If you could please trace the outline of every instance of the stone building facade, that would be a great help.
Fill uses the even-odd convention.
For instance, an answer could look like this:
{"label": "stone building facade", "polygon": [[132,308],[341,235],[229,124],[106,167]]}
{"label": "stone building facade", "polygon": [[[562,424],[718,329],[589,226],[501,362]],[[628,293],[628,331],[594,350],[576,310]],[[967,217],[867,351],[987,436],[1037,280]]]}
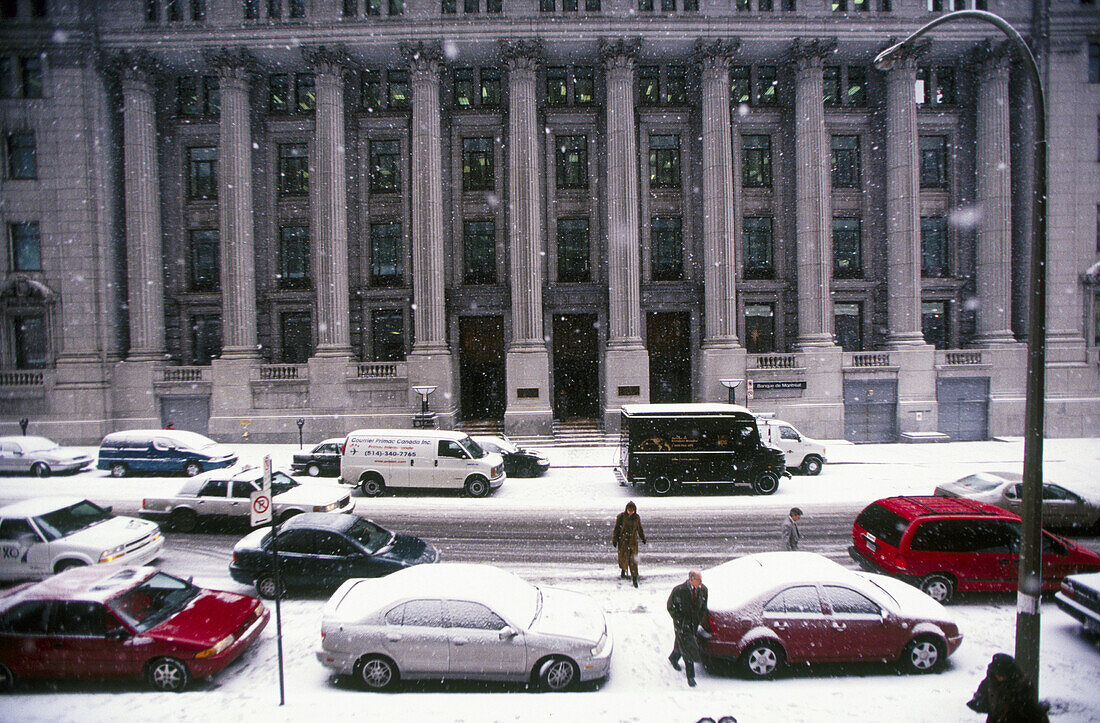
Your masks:
{"label": "stone building facade", "polygon": [[[789,419],[812,436],[870,441],[940,432],[959,440],[1023,433],[1032,129],[1026,82],[997,29],[970,21],[945,25],[888,72],[870,66],[875,53],[953,6],[951,0],[8,0],[0,3],[0,131],[4,139],[0,210],[7,245],[0,259],[0,431],[11,432],[27,417],[32,432],[86,444],[115,429],[173,424],[227,439],[290,441],[300,418],[312,439],[364,426],[410,426],[424,392],[440,426],[494,419],[510,434],[549,434],[554,421],[590,417],[613,429],[624,402],[733,400]],[[1050,111],[1047,434],[1086,437],[1100,428],[1100,11],[1092,1],[1054,0],[1040,12],[1019,1],[987,0],[978,6],[1000,14],[1031,39],[1041,61]]]}

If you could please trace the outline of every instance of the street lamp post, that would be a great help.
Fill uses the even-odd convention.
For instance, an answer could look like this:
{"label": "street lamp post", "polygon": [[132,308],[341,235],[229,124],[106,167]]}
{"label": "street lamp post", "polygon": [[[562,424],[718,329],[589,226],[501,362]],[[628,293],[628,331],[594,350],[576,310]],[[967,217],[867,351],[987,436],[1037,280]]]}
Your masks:
{"label": "street lamp post", "polygon": [[919,38],[937,26],[957,20],[979,20],[994,25],[1006,35],[1020,58],[1030,81],[1036,136],[1033,151],[1033,209],[1029,283],[1028,347],[1025,410],[1025,434],[1022,509],[1022,542],[1019,566],[1015,655],[1020,666],[1038,688],[1040,620],[1042,507],[1041,501],[1045,382],[1046,252],[1047,241],[1046,224],[1047,187],[1046,172],[1047,143],[1045,99],[1038,64],[1028,45],[1017,31],[998,15],[978,10],[962,10],[941,16],[921,27],[904,40],[884,50],[873,61],[878,70],[889,70],[901,55]]}

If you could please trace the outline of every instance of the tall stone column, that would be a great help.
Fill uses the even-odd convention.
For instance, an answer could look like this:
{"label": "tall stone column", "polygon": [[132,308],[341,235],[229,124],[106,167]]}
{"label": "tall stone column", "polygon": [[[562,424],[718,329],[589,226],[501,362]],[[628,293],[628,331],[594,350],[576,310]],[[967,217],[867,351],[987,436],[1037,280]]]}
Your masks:
{"label": "tall stone column", "polygon": [[1011,295],[1012,257],[1009,89],[1010,51],[1005,43],[995,46],[988,44],[975,53],[975,59],[979,64],[979,73],[976,121],[977,125],[977,199],[980,216],[977,234],[976,276],[979,305],[977,316],[978,339],[984,346],[1016,343],[1011,328],[1012,299]]}
{"label": "tall stone column", "polygon": [[[440,75],[443,56],[441,48],[433,43],[402,44],[402,51],[411,69],[411,229],[413,288],[413,319],[415,339],[409,361],[410,385],[431,385],[437,388],[432,401],[434,411],[442,410],[441,425],[454,420],[454,375],[451,353],[447,342],[445,296],[442,149],[440,93]],[[409,400],[414,409],[418,409],[420,397],[410,389]]]}
{"label": "tall stone column", "polygon": [[[538,87],[537,72],[542,43],[536,40],[503,41],[502,50],[508,69],[509,99],[507,149],[507,180],[511,307],[513,336],[506,353],[507,407],[505,413],[505,431],[510,434],[548,434],[553,426],[550,402],[549,356],[544,336],[542,292],[545,249],[541,184],[544,135],[537,110]],[[523,398],[517,393],[524,389]]]}
{"label": "tall stone column", "polygon": [[746,356],[737,336],[736,273],[737,267],[736,226],[739,209],[735,197],[729,74],[730,61],[738,46],[738,40],[700,40],[696,42],[695,54],[701,68],[702,114],[704,297],[704,336],[701,349],[700,388],[697,398],[706,401],[728,401],[729,394],[721,379],[744,379]]}
{"label": "tall stone column", "polygon": [[155,108],[155,65],[150,58],[132,54],[121,62],[123,103],[123,152],[130,344],[127,359],[131,361],[163,361],[165,352],[164,284],[161,242],[162,236]]}
{"label": "tall stone column", "polygon": [[921,49],[899,60],[898,64],[887,72],[886,141],[887,176],[886,181],[887,241],[888,334],[887,345],[897,348],[924,344],[921,315],[921,283],[918,140],[914,91],[918,56]]}
{"label": "tall stone column", "polygon": [[317,300],[318,345],[315,356],[339,357],[346,360],[351,356],[348,279],[348,240],[345,146],[344,94],[343,78],[346,56],[340,49],[319,48],[306,50],[306,57],[314,68],[317,104],[315,116],[315,159],[312,180],[315,202],[311,204],[311,225],[314,242],[311,251]]}
{"label": "tall stone column", "polygon": [[797,39],[791,53],[795,64],[795,168],[798,329],[797,345],[801,350],[833,346],[833,311],[830,290],[832,278],[832,205],[830,167],[830,153],[824,122],[823,83],[823,61],[835,50],[836,40],[809,40]]}
{"label": "tall stone column", "polygon": [[219,129],[218,164],[218,210],[221,264],[222,322],[223,347],[220,359],[225,360],[258,360],[257,332],[253,197],[252,184],[252,147],[249,92],[253,61],[244,53],[225,50],[211,54],[208,61],[217,69],[221,105]]}
{"label": "tall stone column", "polygon": [[617,429],[620,408],[623,403],[647,401],[649,397],[649,359],[643,343],[640,298],[639,193],[637,129],[634,104],[635,74],[635,58],[640,47],[640,39],[601,40],[600,56],[604,64],[606,87],[606,131],[607,145],[605,190],[607,214],[605,222],[607,243],[608,293],[608,337],[606,353],[604,416],[607,428]]}

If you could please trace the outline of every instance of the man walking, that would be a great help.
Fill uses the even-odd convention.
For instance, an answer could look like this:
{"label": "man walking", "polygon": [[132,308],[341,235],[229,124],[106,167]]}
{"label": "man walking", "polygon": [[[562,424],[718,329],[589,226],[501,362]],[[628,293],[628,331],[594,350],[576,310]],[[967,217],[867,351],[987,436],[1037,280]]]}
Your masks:
{"label": "man walking", "polygon": [[667,609],[674,622],[674,649],[668,657],[670,663],[676,670],[680,670],[679,659],[683,658],[688,684],[691,688],[696,686],[694,662],[701,659],[701,653],[695,631],[704,621],[707,615],[707,602],[708,590],[702,582],[701,572],[695,570],[691,570],[686,581],[674,587],[667,601]]}
{"label": "man walking", "polygon": [[618,562],[621,572],[621,578],[626,578],[629,571],[634,588],[638,588],[638,570],[637,557],[639,539],[644,545],[646,541],[645,535],[634,501],[629,501],[626,506],[624,512],[618,514],[614,524],[612,543],[617,548],[618,556]]}
{"label": "man walking", "polygon": [[797,551],[801,535],[797,522],[802,518],[802,511],[796,507],[790,510],[788,518],[785,519],[781,527],[780,538],[781,549],[789,551]]}

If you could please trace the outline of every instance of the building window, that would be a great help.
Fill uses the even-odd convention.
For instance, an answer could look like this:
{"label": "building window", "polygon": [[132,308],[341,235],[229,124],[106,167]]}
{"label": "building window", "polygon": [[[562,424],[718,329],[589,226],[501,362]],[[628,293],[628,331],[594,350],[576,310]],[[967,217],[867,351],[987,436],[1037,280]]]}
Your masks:
{"label": "building window", "polygon": [[[154,23],[159,21],[159,0],[145,0],[145,21]],[[4,4],[11,7],[10,13],[6,9],[3,16],[12,18],[16,17],[16,12],[17,2],[10,0]]]}
{"label": "building window", "polygon": [[660,104],[660,91],[659,66],[641,66],[638,71],[639,103],[643,106],[655,106]]}
{"label": "building window", "polygon": [[370,142],[370,168],[369,173],[371,193],[395,193],[400,191],[400,170],[401,158],[399,141],[393,140]]}
{"label": "building window", "polygon": [[834,303],[834,327],[837,344],[846,352],[857,352],[863,350],[862,335],[862,309],[860,303]]}
{"label": "building window", "polygon": [[185,117],[217,116],[220,112],[220,92],[217,78],[213,76],[194,77],[189,75],[177,78],[177,115]]}
{"label": "building window", "polygon": [[464,224],[463,241],[464,283],[469,285],[488,284],[496,283],[496,255],[495,222],[491,220],[465,220]]}
{"label": "building window", "polygon": [[457,10],[457,4],[456,0],[441,0],[441,14],[456,14]]}
{"label": "building window", "polygon": [[[244,19],[258,19],[258,7],[257,0],[242,0],[242,10]],[[147,3],[155,6],[157,0],[147,0]],[[150,20],[155,20],[155,18],[150,18]]]}
{"label": "building window", "polygon": [[1089,78],[1089,83],[1100,83],[1100,43],[1089,43],[1089,64],[1088,68]]}
{"label": "building window", "polygon": [[295,19],[304,18],[306,14],[305,11],[305,0],[289,0],[288,4],[289,16],[290,18]]}
{"label": "building window", "polygon": [[757,90],[758,104],[761,106],[774,106],[778,105],[778,75],[776,66],[760,66],[757,70]]}
{"label": "building window", "polygon": [[166,21],[173,22],[182,20],[182,13],[181,0],[165,0],[166,6]]}
{"label": "building window", "polygon": [[0,56],[0,98],[11,98],[18,97],[19,93],[14,73],[13,57]]}
{"label": "building window", "polygon": [[567,69],[564,67],[557,66],[547,68],[546,77],[547,104],[555,106],[566,105],[568,97],[567,78]]}
{"label": "building window", "polygon": [[388,14],[392,16],[400,15],[404,15],[404,0],[389,0],[388,5]]}
{"label": "building window", "polygon": [[310,255],[309,232],[308,227],[302,226],[285,226],[280,228],[279,275],[277,280],[280,288],[308,288],[310,284]]}
{"label": "building window", "polygon": [[561,136],[556,137],[557,145],[557,187],[563,189],[583,189],[588,188],[588,170],[587,137],[583,135]]}
{"label": "building window", "polygon": [[214,314],[200,314],[192,317],[191,326],[192,350],[190,363],[194,365],[209,365],[211,360],[220,356],[222,345],[222,333],[221,318]]}
{"label": "building window", "polygon": [[380,222],[370,224],[371,285],[380,287],[399,286],[403,284],[403,274],[401,232],[400,224],[396,222]]}
{"label": "building window", "polygon": [[947,139],[943,136],[920,136],[919,140],[920,162],[920,187],[925,188],[945,188],[948,182],[947,165]]}
{"label": "building window", "polygon": [[278,19],[282,17],[282,0],[267,0],[267,13],[269,18]]}
{"label": "building window", "polygon": [[955,68],[947,66],[948,67],[918,68],[915,87],[915,100],[918,105],[933,106],[952,106],[956,104]]}
{"label": "building window", "polygon": [[650,224],[651,238],[651,276],[654,281],[675,281],[683,279],[683,246],[681,217],[653,217]]}
{"label": "building window", "polygon": [[205,0],[191,0],[191,20],[194,22],[201,22],[205,20],[205,13],[206,5]]}
{"label": "building window", "polygon": [[555,0],[539,0],[539,12],[549,12],[551,13],[555,11]]}
{"label": "building window", "polygon": [[34,132],[18,132],[7,134],[7,145],[8,175],[9,179],[24,180],[32,180],[37,178],[36,144]]}
{"label": "building window", "polygon": [[847,68],[847,105],[854,107],[866,107],[868,102],[866,72],[865,68],[857,66],[851,66]]}
{"label": "building window", "polygon": [[296,111],[300,113],[310,113],[314,111],[316,107],[316,100],[315,79],[313,73],[299,73],[295,75],[295,87]]}
{"label": "building window", "polygon": [[654,9],[654,4],[653,0],[638,0],[638,10],[644,12],[652,12]]}
{"label": "building window", "polygon": [[687,105],[687,69],[683,66],[668,66],[667,71],[666,96],[666,103],[671,106],[682,106]]}
{"label": "building window", "polygon": [[[839,106],[841,103],[841,70],[839,66],[827,66],[823,68],[823,101],[825,106]],[[837,1],[834,0],[834,7]]]}
{"label": "building window", "polygon": [[948,276],[947,221],[946,217],[921,217],[921,270],[924,277],[936,278]]}
{"label": "building window", "polygon": [[217,164],[218,156],[216,147],[198,147],[188,149],[189,179],[188,191],[190,200],[212,200],[217,198]]}
{"label": "building window", "polygon": [[681,183],[679,135],[651,135],[649,156],[650,186],[654,188],[679,188]]}
{"label": "building window", "polygon": [[463,191],[476,191],[493,190],[494,186],[493,145],[493,139],[487,137],[463,138]]}
{"label": "building window", "polygon": [[742,139],[742,152],[743,156],[742,169],[742,182],[745,187],[771,187],[772,183],[771,168],[771,147],[769,135],[745,135]]}
{"label": "building window", "polygon": [[587,219],[559,219],[557,233],[557,281],[562,282],[585,282],[590,280],[589,247],[589,224]]}
{"label": "building window", "polygon": [[502,96],[500,71],[494,68],[482,68],[480,71],[480,94],[481,106],[484,108],[500,108]]}
{"label": "building window", "polygon": [[463,5],[465,14],[474,14],[478,13],[479,7],[479,0],[464,0]]}
{"label": "building window", "polygon": [[765,354],[775,352],[775,329],[774,308],[773,304],[746,304],[746,352],[753,354]]}
{"label": "building window", "polygon": [[751,75],[749,66],[735,66],[730,69],[731,97],[731,103],[739,105],[744,104],[751,104],[752,96]]}
{"label": "building window", "polygon": [[364,70],[361,75],[360,96],[360,105],[365,110],[371,111],[381,109],[383,105],[381,72],[376,70]]}
{"label": "building window", "polygon": [[9,236],[11,267],[13,271],[31,272],[42,271],[39,226],[37,222],[9,224]]}
{"label": "building window", "polygon": [[285,196],[304,196],[309,194],[309,164],[307,144],[279,144],[279,194]]}
{"label": "building window", "polygon": [[372,360],[380,362],[392,362],[405,360],[405,340],[403,310],[399,309],[375,309],[371,313]]}
{"label": "building window", "polygon": [[287,364],[305,364],[312,353],[312,325],[310,311],[293,311],[280,314],[280,325],[282,346],[281,351],[281,362]]}
{"label": "building window", "polygon": [[937,349],[945,349],[950,348],[947,310],[947,303],[943,301],[925,301],[921,303],[922,323],[922,330],[925,343],[933,345]]}
{"label": "building window", "polygon": [[269,109],[271,113],[289,113],[291,109],[291,97],[290,80],[289,75],[283,74],[274,74],[269,77]]}
{"label": "building window", "polygon": [[19,369],[40,369],[46,367],[48,362],[48,348],[45,317],[41,315],[13,316],[13,337],[15,356],[15,366]]}
{"label": "building window", "polygon": [[745,217],[743,221],[744,275],[745,279],[768,279],[774,277],[773,252],[773,219],[769,217]]}
{"label": "building window", "polygon": [[833,217],[833,248],[834,264],[833,273],[835,278],[862,278],[861,247],[861,219],[857,217]]}
{"label": "building window", "polygon": [[831,10],[834,12],[847,12],[848,9],[847,0],[831,0]]}
{"label": "building window", "polygon": [[189,232],[190,291],[199,292],[214,292],[220,289],[220,254],[218,234],[217,229],[196,229]]}
{"label": "building window", "polygon": [[410,99],[407,71],[390,69],[387,73],[387,85],[388,105],[390,109],[409,109]]}
{"label": "building window", "polygon": [[573,69],[573,92],[574,104],[579,105],[589,105],[595,102],[595,95],[594,72],[592,67],[577,67]]}
{"label": "building window", "polygon": [[858,136],[835,135],[831,137],[832,163],[832,188],[841,188],[856,189],[860,188],[860,145]]}
{"label": "building window", "polygon": [[455,105],[460,108],[470,108],[474,106],[475,83],[474,75],[475,71],[471,68],[459,68],[454,70],[454,86],[453,93]]}
{"label": "building window", "polygon": [[41,58],[37,56],[29,57],[0,57],[0,98],[41,98],[43,89],[42,70]]}

